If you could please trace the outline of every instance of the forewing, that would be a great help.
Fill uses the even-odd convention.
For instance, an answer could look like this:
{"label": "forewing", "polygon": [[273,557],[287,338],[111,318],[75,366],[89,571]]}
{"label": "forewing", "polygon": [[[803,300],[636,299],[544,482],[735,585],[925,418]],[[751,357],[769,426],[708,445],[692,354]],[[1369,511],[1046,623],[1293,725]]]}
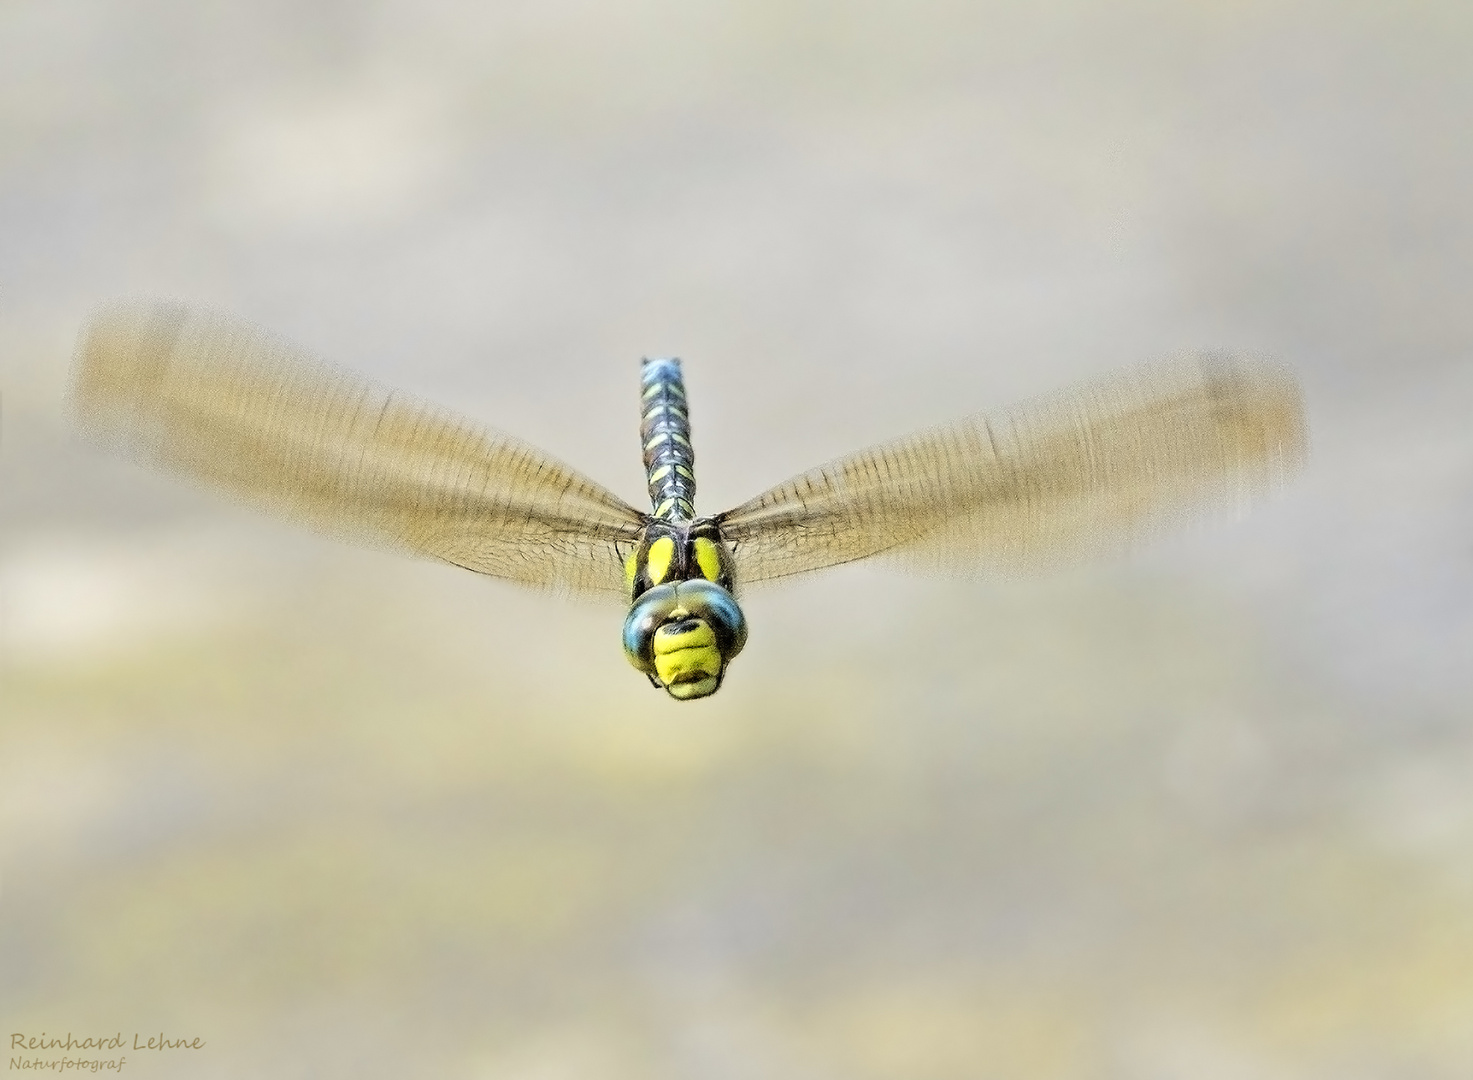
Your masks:
{"label": "forewing", "polygon": [[724,536],[732,543],[739,582],[756,583],[882,554],[920,568],[961,574],[1025,570],[1119,550],[1160,532],[1240,511],[1250,500],[1277,487],[1304,458],[1306,443],[1301,400],[1294,379],[1272,364],[1228,357],[1181,358],[1131,371],[992,415],[979,414],[847,456],[794,478],[719,517]]}
{"label": "forewing", "polygon": [[638,542],[640,513],[574,470],[511,437],[334,368],[242,322],[168,302],[111,306],[95,314],[82,333],[74,375],[74,404],[80,426],[109,448],[205,484],[248,504],[269,510],[339,537],[440,559],[475,571],[554,591],[622,591],[621,547]]}

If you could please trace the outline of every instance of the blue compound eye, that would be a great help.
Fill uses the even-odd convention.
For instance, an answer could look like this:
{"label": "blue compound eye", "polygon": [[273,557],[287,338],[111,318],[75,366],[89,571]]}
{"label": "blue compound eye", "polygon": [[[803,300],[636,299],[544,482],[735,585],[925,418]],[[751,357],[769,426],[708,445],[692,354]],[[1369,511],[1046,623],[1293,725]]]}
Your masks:
{"label": "blue compound eye", "polygon": [[623,647],[629,662],[640,671],[651,674],[654,670],[653,647],[655,631],[668,620],[680,604],[676,591],[676,585],[672,583],[653,587],[643,593],[631,608],[623,628]]}
{"label": "blue compound eye", "polygon": [[716,636],[718,647],[724,660],[729,661],[741,651],[747,639],[747,625],[743,612],[733,596],[725,589],[715,583],[703,580],[677,582],[676,587],[680,607],[689,612],[691,616],[704,620],[711,626]]}

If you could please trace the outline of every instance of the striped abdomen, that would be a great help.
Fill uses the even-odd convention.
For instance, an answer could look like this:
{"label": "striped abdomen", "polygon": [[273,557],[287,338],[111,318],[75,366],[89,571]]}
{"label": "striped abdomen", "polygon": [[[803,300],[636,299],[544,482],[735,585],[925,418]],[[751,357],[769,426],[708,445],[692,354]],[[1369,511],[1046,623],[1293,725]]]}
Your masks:
{"label": "striped abdomen", "polygon": [[695,479],[693,470],[694,460],[684,386],[679,360],[674,358],[648,358],[643,361],[641,438],[649,492],[656,518],[668,521],[688,521],[694,518]]}

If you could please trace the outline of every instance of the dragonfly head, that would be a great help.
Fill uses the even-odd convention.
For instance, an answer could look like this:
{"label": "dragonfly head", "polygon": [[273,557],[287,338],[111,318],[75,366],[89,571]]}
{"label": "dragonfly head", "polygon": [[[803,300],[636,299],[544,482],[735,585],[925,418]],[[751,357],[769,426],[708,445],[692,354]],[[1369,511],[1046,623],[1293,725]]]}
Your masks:
{"label": "dragonfly head", "polygon": [[729,591],[711,582],[698,579],[658,585],[642,593],[632,606],[624,626],[623,643],[628,661],[677,699],[685,700],[707,696],[719,689],[726,665],[740,652],[748,636],[744,615]]}

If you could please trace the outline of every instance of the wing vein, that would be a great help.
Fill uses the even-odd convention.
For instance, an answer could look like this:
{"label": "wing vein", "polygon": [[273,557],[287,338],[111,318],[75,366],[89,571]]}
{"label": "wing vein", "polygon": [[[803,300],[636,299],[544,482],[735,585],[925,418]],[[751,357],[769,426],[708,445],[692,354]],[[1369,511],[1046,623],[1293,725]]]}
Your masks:
{"label": "wing vein", "polygon": [[991,415],[977,414],[841,458],[800,475],[719,516],[724,536],[733,544],[739,580],[750,585],[883,554],[917,568],[956,574],[1027,570],[1131,547],[1164,531],[1234,513],[1281,485],[1304,458],[1306,440],[1301,400],[1293,379],[1273,364],[1231,357],[1202,356],[1172,360],[1129,371]]}
{"label": "wing vein", "polygon": [[623,573],[619,545],[638,539],[642,514],[580,473],[509,436],[328,365],[256,329],[220,315],[165,302],[116,305],[96,313],[83,331],[74,372],[73,403],[80,425],[98,442],[201,483],[234,498],[342,538],[430,557],[535,587],[561,591],[622,593]]}

